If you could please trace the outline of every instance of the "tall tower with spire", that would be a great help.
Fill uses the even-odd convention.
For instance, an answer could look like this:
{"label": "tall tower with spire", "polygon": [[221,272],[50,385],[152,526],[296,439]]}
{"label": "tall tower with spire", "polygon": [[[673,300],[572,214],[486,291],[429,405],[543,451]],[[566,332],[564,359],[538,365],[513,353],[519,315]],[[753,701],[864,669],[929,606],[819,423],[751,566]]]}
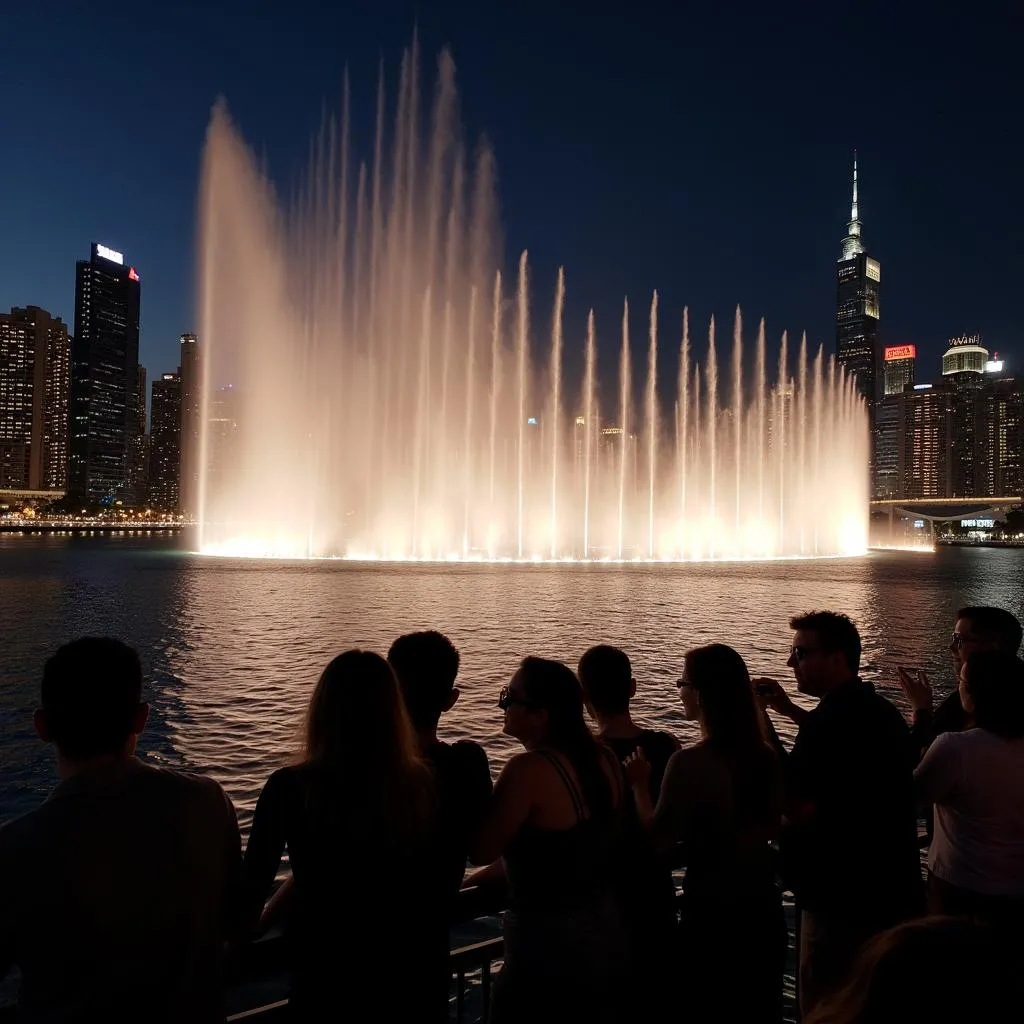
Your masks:
{"label": "tall tower with spire", "polygon": [[875,410],[880,398],[879,297],[880,263],[869,256],[863,240],[859,209],[857,157],[854,152],[852,203],[847,235],[843,239],[837,265],[836,349],[838,362],[855,378],[858,390],[868,403],[872,440],[872,462],[871,477],[873,494],[877,489],[875,477],[876,418]]}

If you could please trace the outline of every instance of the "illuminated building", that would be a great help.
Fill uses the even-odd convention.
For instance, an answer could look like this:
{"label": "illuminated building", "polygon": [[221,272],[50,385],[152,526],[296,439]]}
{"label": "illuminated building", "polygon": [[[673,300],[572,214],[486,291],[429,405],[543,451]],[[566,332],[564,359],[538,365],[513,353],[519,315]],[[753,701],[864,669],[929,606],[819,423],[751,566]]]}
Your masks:
{"label": "illuminated building", "polygon": [[165,373],[152,382],[152,395],[150,425],[149,476],[149,504],[153,507],[165,511],[177,511],[180,505],[181,438],[182,430],[182,380],[178,373]]}
{"label": "illuminated building", "polygon": [[137,458],[136,438],[139,432],[138,367],[140,285],[138,272],[124,262],[123,254],[94,242],[89,261],[79,261],[76,266],[75,318],[71,357],[69,493],[82,502],[132,501],[132,460]]}
{"label": "illuminated building", "polygon": [[1012,377],[1000,377],[986,382],[981,398],[983,404],[982,419],[987,454],[986,473],[987,493],[992,496],[1024,495],[1024,380]]}
{"label": "illuminated building", "polygon": [[979,335],[964,335],[950,339],[948,347],[942,358],[942,375],[947,376],[967,372],[981,374],[985,372],[989,355],[988,350],[981,346],[981,339]]}
{"label": "illuminated building", "polygon": [[180,357],[179,374],[181,382],[181,447],[180,508],[193,514],[198,512],[199,445],[201,412],[201,384],[198,341],[195,334],[185,333],[180,336]]}
{"label": "illuminated building", "polygon": [[906,499],[945,497],[950,496],[950,464],[949,460],[952,423],[950,395],[945,386],[919,385],[895,399],[894,404],[902,413],[903,436],[899,451],[898,471],[901,481],[901,492],[898,496]]}
{"label": "illuminated building", "polygon": [[912,345],[888,346],[884,350],[883,372],[884,376],[884,396],[901,394],[908,385],[912,386],[915,382],[915,372],[916,346]]}
{"label": "illuminated building", "polygon": [[[855,380],[856,388],[868,404],[871,435],[875,438],[875,405],[880,396],[877,392],[880,263],[869,256],[863,241],[859,217],[857,161],[854,157],[851,217],[837,266],[836,359]],[[872,488],[874,492],[874,470],[872,465]],[[871,456],[874,463],[874,442]]]}
{"label": "illuminated building", "polygon": [[70,346],[67,327],[61,319],[38,307],[29,306],[24,308],[12,308],[10,314],[0,314],[0,489],[63,490],[67,483]]}
{"label": "illuminated building", "polygon": [[131,505],[139,505],[145,502],[147,491],[149,437],[146,430],[146,395],[147,373],[146,368],[139,364],[136,373],[136,387],[132,395],[130,415],[135,425],[129,449],[128,473],[125,500]]}

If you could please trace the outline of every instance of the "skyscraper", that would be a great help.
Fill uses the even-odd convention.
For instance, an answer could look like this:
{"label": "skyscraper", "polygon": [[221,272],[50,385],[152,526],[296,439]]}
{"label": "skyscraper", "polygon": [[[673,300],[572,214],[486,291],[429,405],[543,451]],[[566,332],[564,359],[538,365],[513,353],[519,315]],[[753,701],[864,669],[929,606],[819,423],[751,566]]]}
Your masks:
{"label": "skyscraper", "polygon": [[884,348],[884,395],[888,396],[902,393],[908,385],[914,385],[915,379],[916,345],[909,345],[891,346]]}
{"label": "skyscraper", "polygon": [[989,457],[987,464],[987,493],[992,496],[1024,495],[1024,383],[1021,379],[1007,376],[995,376],[985,389],[983,420]]}
{"label": "skyscraper", "polygon": [[953,428],[952,412],[949,389],[943,384],[938,385],[921,385],[899,397],[898,402],[903,412],[903,433],[899,467],[902,485],[900,497],[910,499],[950,497],[950,444]]}
{"label": "skyscraper", "polygon": [[148,460],[149,439],[146,429],[146,395],[147,373],[146,368],[140,364],[137,368],[136,379],[136,387],[133,393],[130,414],[135,424],[133,435],[130,441],[127,488],[123,498],[130,504],[139,505],[145,502],[147,494]]}
{"label": "skyscraper", "polygon": [[181,438],[182,424],[182,380],[178,373],[165,373],[158,379],[153,379],[152,386],[149,473],[149,502],[153,507],[166,511],[177,511],[180,505]]}
{"label": "skyscraper", "polygon": [[836,349],[838,362],[854,377],[857,389],[868,404],[872,443],[872,491],[876,491],[874,467],[874,451],[877,441],[875,434],[875,405],[880,397],[878,386],[878,348],[880,263],[867,255],[861,232],[862,225],[859,219],[857,160],[854,156],[852,204],[847,236],[843,240],[837,267]]}
{"label": "skyscraper", "polygon": [[97,502],[132,500],[130,475],[139,418],[137,398],[140,294],[139,276],[135,269],[125,264],[123,254],[94,242],[89,261],[78,261],[76,268],[75,328],[72,346],[70,432],[69,493],[79,500]]}
{"label": "skyscraper", "polygon": [[67,328],[62,320],[35,306],[12,308],[10,314],[0,314],[0,489],[64,490],[67,482],[70,345]]}
{"label": "skyscraper", "polygon": [[182,510],[193,515],[198,515],[199,444],[201,419],[201,383],[198,340],[195,334],[185,332],[180,338],[181,420],[181,449],[180,502]]}

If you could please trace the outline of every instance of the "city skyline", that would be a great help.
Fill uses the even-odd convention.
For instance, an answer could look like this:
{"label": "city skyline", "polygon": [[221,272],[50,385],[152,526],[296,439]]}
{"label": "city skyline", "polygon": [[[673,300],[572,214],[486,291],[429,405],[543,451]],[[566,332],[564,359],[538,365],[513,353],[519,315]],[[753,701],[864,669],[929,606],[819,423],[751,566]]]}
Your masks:
{"label": "city skyline", "polygon": [[[843,92],[837,77],[821,79],[820,97],[797,91],[798,77],[782,61],[771,79],[758,30],[773,28],[771,19],[745,19],[707,93],[689,88],[701,68],[724,56],[715,21],[706,11],[672,15],[666,28],[707,36],[708,53],[694,54],[689,71],[658,63],[666,49],[642,23],[621,25],[621,54],[608,63],[611,28],[599,18],[572,36],[559,17],[544,25],[527,81],[507,76],[536,22],[522,14],[499,39],[481,15],[449,7],[419,18],[419,34],[425,55],[450,41],[461,85],[467,139],[486,131],[496,147],[507,269],[519,247],[530,248],[537,299],[553,291],[556,265],[566,264],[566,332],[583,334],[587,306],[597,307],[599,346],[611,343],[622,295],[638,303],[656,286],[667,311],[689,304],[692,323],[729,317],[738,302],[749,318],[767,316],[769,337],[802,331],[834,351],[834,244],[846,212],[850,158],[856,146],[872,254],[886,266],[885,312],[880,345],[915,344],[922,366],[938,360],[949,336],[975,332],[1015,370],[1020,366],[1024,332],[1012,295],[1023,268],[1018,250],[991,230],[996,210],[1014,211],[1012,186],[1021,165],[1021,139],[1010,139],[1000,111],[1013,109],[1012,92],[1000,87],[1003,63],[992,58],[975,75],[959,62],[957,80],[927,92],[920,83],[938,78],[938,64],[921,65],[976,31],[939,17],[921,30],[934,47],[909,46],[911,25],[895,18],[883,42],[881,75],[872,85],[886,100],[869,122],[825,116]],[[118,48],[130,84],[115,111],[90,113],[79,128],[68,123],[80,102],[71,94],[81,55],[37,91],[33,68],[16,66],[14,97],[31,100],[12,115],[13,140],[40,116],[54,121],[48,166],[77,167],[74,175],[24,177],[11,168],[0,172],[2,191],[24,199],[7,228],[12,243],[0,262],[0,308],[36,304],[70,321],[72,290],[65,269],[85,240],[96,239],[131,254],[146,285],[140,358],[153,375],[174,369],[179,334],[194,328],[192,236],[199,152],[211,102],[221,91],[283,190],[301,166],[322,105],[340,106],[342,64],[351,65],[353,129],[364,143],[379,55],[393,92],[398,52],[416,18],[413,8],[394,4],[385,17],[329,15],[310,42],[311,13],[300,4],[287,20],[262,14],[236,26],[227,16],[213,16],[195,46],[194,74],[176,77],[153,73],[175,57],[175,40],[198,29],[186,11],[158,44],[145,11],[125,25],[81,24],[70,5],[51,25],[56,53],[101,32],[99,58]],[[834,47],[847,48],[837,20],[796,26],[788,40],[769,33],[782,58],[806,48],[809,77]],[[256,75],[257,57],[276,47],[274,88]],[[935,295],[935,261],[959,282],[954,294]],[[979,157],[959,159],[957,142],[987,133]],[[238,28],[246,57],[224,60],[227,33]],[[120,118],[138,119],[138,138],[113,137]],[[58,224],[37,238],[38,210],[43,201]],[[636,74],[644,46],[651,46],[652,70]],[[1003,43],[991,27],[985,34],[988,56]],[[310,45],[301,69],[296,45],[299,35]],[[957,131],[940,146],[939,121]],[[13,18],[29,27],[34,14],[20,11]],[[759,241],[771,239],[772,261]]]}

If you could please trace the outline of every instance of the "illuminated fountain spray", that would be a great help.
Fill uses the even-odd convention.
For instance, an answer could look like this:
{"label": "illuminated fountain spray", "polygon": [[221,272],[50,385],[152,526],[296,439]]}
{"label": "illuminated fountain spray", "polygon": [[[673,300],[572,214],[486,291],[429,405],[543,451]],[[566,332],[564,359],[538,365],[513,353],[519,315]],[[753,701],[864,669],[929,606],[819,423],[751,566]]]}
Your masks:
{"label": "illuminated fountain spray", "polygon": [[[441,54],[432,112],[420,112],[419,58],[415,44],[404,54],[393,119],[389,125],[383,72],[379,79],[373,159],[360,163],[350,151],[347,79],[342,118],[325,122],[311,149],[309,174],[287,203],[282,203],[220,105],[213,112],[204,155],[201,204],[201,321],[205,344],[201,488],[201,549],[207,553],[286,557],[344,556],[389,559],[726,559],[855,553],[867,548],[867,414],[844,371],[802,342],[793,367],[783,338],[775,375],[769,375],[763,321],[747,367],[742,318],[737,310],[728,354],[711,324],[703,367],[698,364],[685,310],[676,366],[659,376],[659,304],[654,294],[647,319],[646,376],[635,388],[629,302],[624,304],[616,355],[603,364],[593,312],[582,325],[565,321],[566,276],[558,270],[551,316],[532,318],[529,268],[525,251],[511,288],[501,274],[492,153],[482,144],[469,157],[459,127],[453,63]],[[582,353],[582,380],[565,376]],[[543,340],[532,333],[536,322],[546,321]]]}

